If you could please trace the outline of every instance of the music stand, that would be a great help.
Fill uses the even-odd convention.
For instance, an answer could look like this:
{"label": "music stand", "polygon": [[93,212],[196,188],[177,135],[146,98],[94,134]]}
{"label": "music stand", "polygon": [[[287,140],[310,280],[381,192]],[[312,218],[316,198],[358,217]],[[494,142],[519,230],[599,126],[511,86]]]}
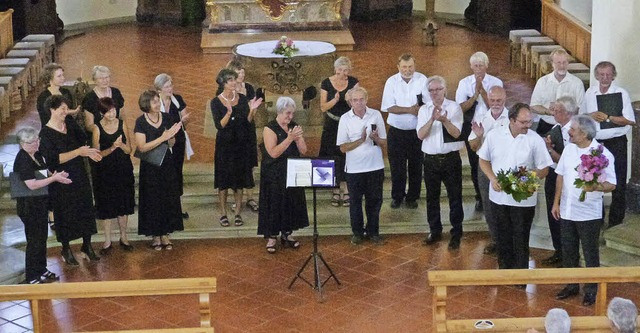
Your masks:
{"label": "music stand", "polygon": [[[287,176],[287,187],[291,186],[302,187],[311,187],[313,192],[313,250],[296,274],[287,288],[291,289],[298,278],[305,282],[314,289],[318,291],[320,302],[324,301],[322,292],[322,288],[332,277],[338,285],[341,285],[340,281],[318,250],[318,241],[319,235],[317,227],[317,204],[316,189],[319,187],[335,187],[335,161],[331,160],[288,159]],[[301,274],[312,260],[314,269],[314,282],[305,279]],[[320,276],[320,261],[324,265],[329,273],[329,275],[323,282]],[[305,176],[308,175],[309,179]]]}

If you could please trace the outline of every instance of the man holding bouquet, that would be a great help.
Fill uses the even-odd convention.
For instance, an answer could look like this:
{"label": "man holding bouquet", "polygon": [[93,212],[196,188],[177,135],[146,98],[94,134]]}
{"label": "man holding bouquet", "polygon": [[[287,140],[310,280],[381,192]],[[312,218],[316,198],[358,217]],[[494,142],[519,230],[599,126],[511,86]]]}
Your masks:
{"label": "man holding bouquet", "polygon": [[[571,143],[566,146],[558,162],[556,169],[557,176],[554,203],[551,211],[555,219],[560,220],[561,226],[562,248],[562,262],[564,268],[579,267],[579,246],[581,243],[585,262],[587,267],[599,267],[599,235],[603,220],[603,193],[613,191],[616,186],[616,179],[614,158],[609,150],[595,140],[597,124],[589,115],[579,115],[572,118],[569,133]],[[583,305],[588,306],[595,303],[597,290],[597,284],[585,284],[584,289]],[[564,299],[579,294],[579,284],[569,284],[556,295],[556,299]]]}
{"label": "man holding bouquet", "polygon": [[[553,162],[547,150],[544,140],[530,128],[532,124],[532,114],[527,104],[517,103],[509,112],[509,125],[497,128],[488,133],[482,146],[478,152],[480,167],[490,181],[489,200],[496,223],[496,236],[499,269],[528,269],[529,251],[529,238],[537,201],[538,178],[544,178],[548,172],[548,168]],[[504,179],[513,178],[515,183],[507,188],[502,188],[504,183],[498,179],[498,174]]]}

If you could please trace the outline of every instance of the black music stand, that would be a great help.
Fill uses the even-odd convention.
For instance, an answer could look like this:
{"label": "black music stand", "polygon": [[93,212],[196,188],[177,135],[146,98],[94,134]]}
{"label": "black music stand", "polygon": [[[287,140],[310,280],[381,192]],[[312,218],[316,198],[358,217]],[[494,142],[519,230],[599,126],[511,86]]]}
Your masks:
{"label": "black music stand", "polygon": [[[306,187],[311,187],[313,191],[313,250],[312,252],[295,275],[288,287],[290,290],[298,278],[305,282],[314,289],[318,291],[320,302],[324,301],[322,292],[322,288],[332,277],[338,285],[342,285],[335,274],[318,250],[318,241],[319,235],[317,227],[317,202],[316,191],[318,187],[335,187],[334,173],[331,171],[331,177],[332,181],[329,183],[322,181],[316,181],[315,177],[316,167],[325,161],[329,161],[332,166],[334,165],[334,161],[330,160],[316,160],[311,161],[314,165],[310,174],[312,178],[310,186],[303,186]],[[307,266],[313,259],[314,275],[314,282],[312,283],[301,275]],[[320,276],[320,261],[325,266],[329,273],[329,275],[323,282]],[[298,159],[288,159],[291,160],[300,160]],[[290,170],[288,169],[288,175]]]}

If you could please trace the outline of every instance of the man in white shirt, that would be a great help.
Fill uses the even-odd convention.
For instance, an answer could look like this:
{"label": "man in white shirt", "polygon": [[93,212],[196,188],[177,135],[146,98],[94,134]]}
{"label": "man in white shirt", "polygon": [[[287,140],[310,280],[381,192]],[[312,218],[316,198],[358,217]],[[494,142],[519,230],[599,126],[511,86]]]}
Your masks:
{"label": "man in white shirt", "polygon": [[527,104],[518,103],[509,112],[509,126],[499,127],[488,133],[482,146],[478,152],[480,168],[490,180],[490,190],[489,195],[491,209],[497,225],[497,248],[499,268],[504,269],[528,268],[529,252],[529,238],[537,201],[537,192],[530,197],[519,202],[503,191],[497,179],[498,172],[523,167],[530,171],[535,171],[539,178],[545,177],[552,162],[543,139],[530,129],[532,122],[532,114]]}
{"label": "man in white shirt", "polygon": [[[366,237],[379,246],[385,242],[379,234],[379,214],[382,203],[382,193],[384,177],[384,164],[382,152],[382,148],[386,146],[386,131],[381,113],[366,106],[368,95],[365,89],[359,86],[353,88],[348,92],[346,97],[353,109],[341,116],[338,127],[336,143],[345,154],[345,176],[350,192],[350,215],[352,234],[351,242],[355,245],[362,243]],[[362,209],[362,202],[363,196],[366,200],[365,207],[367,222],[365,227]]]}
{"label": "man in white shirt", "polygon": [[[585,185],[579,188],[574,185],[574,181],[579,178],[577,167],[581,164],[581,156],[591,154],[591,150],[595,150],[602,145],[595,140],[596,130],[596,123],[589,116],[579,115],[572,118],[569,132],[571,143],[565,147],[556,167],[557,179],[556,191],[552,211],[553,216],[561,222],[562,244],[562,263],[564,268],[571,268],[580,267],[580,246],[581,244],[586,267],[599,267],[599,243],[600,229],[603,223],[603,197],[605,192],[611,192],[616,186],[616,179],[613,155],[604,147],[602,153],[610,162],[600,176],[596,185]],[[584,284],[584,292],[583,305],[588,306],[595,304],[597,291],[597,284]],[[579,284],[569,284],[556,295],[556,299],[564,299],[577,295],[579,291]],[[580,200],[581,192],[585,192],[584,200]]]}
{"label": "man in white shirt", "polygon": [[570,121],[573,116],[577,114],[578,108],[574,99],[569,96],[562,96],[551,106],[551,110],[557,123],[547,134],[545,138],[547,149],[554,163],[550,168],[547,176],[545,179],[545,194],[548,224],[554,250],[554,254],[548,258],[544,259],[542,263],[548,265],[557,266],[562,263],[562,247],[561,238],[560,221],[554,218],[551,212],[555,195],[556,181],[557,175],[555,171],[556,165],[561,155],[564,148],[569,143],[569,129],[571,125]]}
{"label": "man in white shirt", "polygon": [[[472,131],[469,137],[468,142],[470,147],[474,152],[478,151],[484,141],[485,136],[491,131],[496,128],[509,125],[508,110],[505,106],[506,98],[506,92],[504,88],[500,86],[494,86],[489,89],[488,96],[489,112],[477,112],[475,120],[472,124]],[[484,214],[489,230],[491,241],[484,249],[484,254],[494,254],[496,251],[496,239],[497,229],[494,216],[490,208],[489,193],[489,180],[479,168],[477,172],[478,185],[484,210]]]}
{"label": "man in white shirt", "polygon": [[[625,216],[626,202],[627,163],[628,159],[627,144],[627,134],[635,123],[635,117],[628,92],[624,89],[619,87],[613,82],[617,74],[615,66],[610,62],[604,61],[597,64],[594,70],[595,77],[599,84],[588,89],[580,108],[580,114],[588,114],[599,124],[596,139],[603,144],[613,155],[616,161],[615,168],[617,179],[616,189],[612,193],[612,200],[609,211],[608,228],[622,223]],[[622,101],[622,114],[613,116],[598,108],[597,96],[607,95],[609,94],[619,94]]]}
{"label": "man in white shirt", "polygon": [[422,141],[422,151],[424,155],[424,175],[427,192],[427,218],[430,230],[430,234],[423,242],[428,245],[433,244],[441,240],[443,227],[441,222],[440,205],[441,183],[445,185],[449,201],[451,230],[451,237],[448,246],[450,250],[458,250],[463,231],[462,224],[464,217],[462,202],[462,165],[459,151],[464,146],[463,142],[455,140],[460,136],[460,130],[462,126],[462,112],[460,106],[453,101],[445,99],[446,91],[446,81],[441,76],[432,76],[428,82],[428,91],[432,100],[419,109],[416,129],[418,138]]}
{"label": "man in white shirt", "polygon": [[392,76],[385,83],[382,99],[381,108],[382,112],[388,112],[387,122],[389,126],[388,145],[389,147],[387,151],[390,167],[392,187],[391,194],[392,198],[391,207],[395,209],[400,207],[404,199],[408,208],[417,209],[417,201],[420,197],[422,174],[421,164],[422,162],[420,149],[421,141],[416,137],[415,132],[418,111],[421,105],[427,102],[429,98],[426,88],[427,84],[427,76],[415,71],[415,59],[409,54],[404,54],[399,57],[398,66],[399,73]]}
{"label": "man in white shirt", "polygon": [[483,203],[478,183],[478,157],[475,151],[470,147],[468,138],[472,131],[471,124],[474,119],[482,119],[485,112],[489,109],[488,102],[488,92],[490,88],[495,86],[502,87],[503,84],[501,80],[487,73],[489,62],[488,56],[483,52],[476,52],[470,58],[470,64],[473,74],[466,77],[460,80],[456,93],[456,103],[460,104],[463,114],[463,124],[460,138],[465,140],[468,158],[471,169],[471,176],[476,194],[476,210],[483,211]]}
{"label": "man in white shirt", "polygon": [[558,49],[553,51],[550,55],[552,62],[553,72],[542,77],[538,80],[534,88],[531,98],[531,110],[538,115],[534,121],[539,120],[537,125],[536,132],[543,135],[549,131],[552,126],[556,124],[551,109],[551,104],[561,97],[567,95],[573,97],[578,105],[582,103],[585,92],[583,82],[574,75],[568,72],[567,68],[568,64],[568,55],[564,49]]}

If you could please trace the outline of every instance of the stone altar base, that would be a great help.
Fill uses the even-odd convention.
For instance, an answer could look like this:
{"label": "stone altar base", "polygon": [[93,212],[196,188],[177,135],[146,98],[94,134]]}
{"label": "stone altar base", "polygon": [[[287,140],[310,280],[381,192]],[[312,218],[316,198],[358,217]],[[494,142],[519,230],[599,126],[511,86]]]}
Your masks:
{"label": "stone altar base", "polygon": [[335,45],[337,51],[353,51],[355,42],[351,33],[348,29],[334,30],[298,31],[270,31],[266,32],[258,31],[242,31],[230,32],[210,33],[207,29],[203,29],[201,41],[201,47],[204,53],[214,53],[218,54],[231,53],[232,47],[238,44],[255,42],[269,40],[277,40],[284,35],[294,40],[323,41],[331,43]]}

